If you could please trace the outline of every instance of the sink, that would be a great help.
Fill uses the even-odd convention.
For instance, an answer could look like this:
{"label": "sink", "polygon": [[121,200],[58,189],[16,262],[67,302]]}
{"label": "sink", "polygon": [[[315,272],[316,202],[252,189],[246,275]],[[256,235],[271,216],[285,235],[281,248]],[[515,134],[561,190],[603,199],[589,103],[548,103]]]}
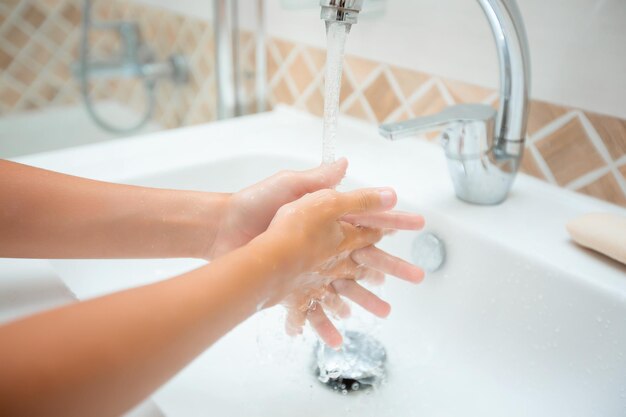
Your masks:
{"label": "sink", "polygon": [[[365,186],[393,185],[399,193],[399,209],[424,213],[428,230],[446,242],[446,260],[442,268],[432,273],[418,286],[390,278],[380,292],[393,305],[390,317],[381,321],[368,316],[358,309],[345,326],[370,332],[387,348],[387,380],[374,390],[341,395],[320,384],[313,373],[313,334],[292,340],[282,333],[282,310],[276,307],[254,316],[225,336],[154,394],[153,400],[165,416],[316,416],[336,414],[363,416],[622,416],[626,407],[626,267],[569,243],[564,225],[569,218],[591,211],[625,213],[623,209],[520,175],[507,202],[497,207],[476,207],[455,200],[442,150],[426,141],[383,142],[372,125],[347,119],[340,124],[338,154],[349,156],[351,164],[343,189]],[[21,162],[88,177],[149,186],[231,192],[283,169],[303,169],[319,162],[321,119],[281,106],[272,112],[223,122],[22,158]],[[80,300],[162,279],[202,265],[202,260],[54,260],[48,266]],[[386,239],[381,247],[409,261],[415,232],[402,232]]]}

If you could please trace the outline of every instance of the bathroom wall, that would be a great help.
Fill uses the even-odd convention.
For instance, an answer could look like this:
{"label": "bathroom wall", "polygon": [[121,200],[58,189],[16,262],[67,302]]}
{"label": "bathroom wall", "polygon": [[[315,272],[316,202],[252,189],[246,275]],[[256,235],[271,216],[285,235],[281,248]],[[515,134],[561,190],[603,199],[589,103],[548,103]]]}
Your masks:
{"label": "bathroom wall", "polygon": [[[603,199],[626,207],[626,58],[624,47],[626,43],[626,3],[620,0],[583,0],[552,2],[537,0],[519,0],[519,4],[526,21],[533,65],[533,85],[527,149],[522,171],[545,181]],[[476,102],[497,105],[498,70],[495,49],[489,28],[476,2],[464,0],[387,0],[385,12],[371,13],[353,27],[346,49],[348,55],[344,72],[341,102],[341,112],[376,124],[434,113],[454,103]],[[267,0],[267,24],[270,40],[268,47],[269,99],[272,104],[287,103],[321,116],[323,107],[322,93],[325,39],[324,26],[319,20],[319,11],[314,0],[297,10],[282,7],[280,0]]]}
{"label": "bathroom wall", "polygon": [[[626,42],[626,4],[621,0],[572,0],[547,3],[541,0],[519,0],[530,40],[533,68],[533,85],[528,147],[522,170],[540,179],[626,206],[626,76],[626,56],[623,49]],[[348,39],[346,64],[342,89],[341,112],[374,123],[434,113],[451,104],[466,102],[497,103],[497,63],[493,41],[481,10],[473,0],[377,0],[376,10],[364,14]],[[76,81],[71,77],[70,66],[77,58],[81,0],[1,0],[0,5],[0,117],[53,106],[81,104]],[[170,128],[214,120],[216,98],[213,56],[212,2],[204,0],[93,0],[96,19],[137,19],[144,37],[161,59],[172,53],[185,53],[191,65],[191,83],[179,89],[167,82],[158,84],[155,118],[163,127]],[[267,55],[270,104],[287,103],[321,116],[325,36],[316,0],[266,0],[268,42]],[[99,100],[115,100],[141,111],[145,107],[144,90],[137,81],[92,82],[92,94]],[[256,19],[254,7],[242,0],[240,4],[242,28],[242,59],[247,79],[243,86],[253,94],[254,39],[251,33]],[[95,31],[90,40],[93,56],[104,56],[115,50],[119,42],[110,34]]]}
{"label": "bathroom wall", "polygon": [[[49,107],[80,104],[78,85],[69,68],[77,60],[82,0],[1,0],[0,5],[0,117]],[[142,35],[160,60],[173,53],[183,53],[190,64],[191,75],[189,84],[178,88],[169,82],[159,82],[157,86],[155,119],[164,129],[215,120],[216,91],[214,68],[214,31],[209,19],[210,13],[201,14],[185,13],[185,9],[172,10],[153,3],[128,0],[94,0],[94,18],[100,20],[136,19],[140,24]],[[132,106],[140,113],[146,105],[145,92],[141,83],[135,80],[95,81],[91,83],[91,92],[96,101],[113,100]],[[94,58],[110,55],[119,47],[119,40],[112,32],[94,31],[90,38],[91,53]],[[254,68],[254,40],[250,32],[241,33],[243,66]],[[201,2],[207,11],[211,10],[211,2]],[[194,3],[198,7],[199,2],[182,1],[181,5]],[[248,82],[247,88],[252,89]]]}

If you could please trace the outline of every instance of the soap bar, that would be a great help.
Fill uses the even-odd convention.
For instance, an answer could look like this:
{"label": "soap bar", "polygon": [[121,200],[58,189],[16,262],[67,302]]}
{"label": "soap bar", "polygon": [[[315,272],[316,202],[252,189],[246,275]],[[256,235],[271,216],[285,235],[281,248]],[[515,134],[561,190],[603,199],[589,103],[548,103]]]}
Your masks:
{"label": "soap bar", "polygon": [[572,239],[579,244],[583,246],[594,250],[612,258],[626,265],[626,216],[606,213],[590,213],[572,220],[567,225],[567,229]]}

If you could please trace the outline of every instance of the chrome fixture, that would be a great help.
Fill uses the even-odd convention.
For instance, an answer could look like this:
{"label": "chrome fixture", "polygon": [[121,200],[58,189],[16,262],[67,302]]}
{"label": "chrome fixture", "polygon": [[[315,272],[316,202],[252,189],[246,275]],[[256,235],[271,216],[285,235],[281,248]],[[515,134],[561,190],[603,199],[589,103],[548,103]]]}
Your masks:
{"label": "chrome fixture", "polygon": [[[114,133],[130,133],[140,129],[152,118],[155,102],[154,90],[157,80],[168,79],[177,84],[187,83],[189,70],[185,58],[181,55],[173,54],[165,61],[157,61],[149,47],[142,42],[139,27],[136,22],[125,21],[97,22],[91,22],[91,0],[85,0],[83,5],[81,38],[79,48],[79,61],[73,65],[73,73],[79,79],[81,92],[87,111],[96,124],[105,130]],[[140,121],[132,126],[126,127],[115,126],[101,118],[96,111],[89,93],[89,81],[92,77],[104,79],[127,78],[138,78],[143,80],[148,99],[146,110]],[[89,34],[92,29],[115,31],[121,40],[122,47],[120,53],[104,60],[90,60],[89,55]]]}
{"label": "chrome fixture", "polygon": [[[224,119],[242,115],[249,113],[254,106],[253,99],[256,103],[256,111],[265,111],[266,99],[267,67],[265,53],[266,49],[264,0],[257,0],[255,6],[256,23],[255,52],[255,73],[249,72],[244,73],[241,58],[239,35],[239,0],[213,0],[215,23],[215,54],[217,97],[217,119]],[[245,81],[250,78],[255,77],[255,97],[249,97],[244,88]],[[242,10],[250,11],[250,4],[246,3]]]}
{"label": "chrome fixture", "polygon": [[413,263],[427,272],[434,272],[440,269],[444,264],[446,256],[445,246],[443,241],[438,236],[431,232],[420,232],[413,241],[412,250],[412,255]]}
{"label": "chrome fixture", "polygon": [[334,349],[319,341],[315,349],[315,361],[318,380],[334,390],[345,395],[350,392],[362,390],[376,386],[384,381],[385,376],[386,352],[382,344],[370,335],[361,332],[351,331],[346,331],[344,335],[344,342],[340,349]]}
{"label": "chrome fixture", "polygon": [[[477,0],[489,21],[498,51],[500,72],[500,96],[499,109],[497,113],[487,105],[471,104],[453,106],[434,116],[422,117],[403,122],[387,124],[380,127],[380,134],[389,139],[395,139],[427,131],[443,129],[442,139],[456,193],[460,199],[471,203],[485,205],[497,204],[505,200],[519,168],[523,154],[528,112],[528,100],[530,85],[530,73],[528,43],[521,15],[515,0]],[[363,1],[321,0],[321,18],[327,21],[342,21],[355,24]]]}
{"label": "chrome fixture", "polygon": [[363,0],[320,0],[321,12],[320,18],[328,22],[343,22],[349,24],[353,24],[357,23],[359,13],[362,9],[363,4]]}

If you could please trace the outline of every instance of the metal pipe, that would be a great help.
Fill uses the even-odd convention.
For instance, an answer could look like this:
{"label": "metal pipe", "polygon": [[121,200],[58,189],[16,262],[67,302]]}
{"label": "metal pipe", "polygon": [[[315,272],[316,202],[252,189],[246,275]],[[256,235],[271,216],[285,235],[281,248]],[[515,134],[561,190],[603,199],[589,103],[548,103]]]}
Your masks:
{"label": "metal pipe", "polygon": [[217,90],[217,119],[224,119],[236,116],[237,104],[236,87],[234,78],[233,49],[233,21],[232,10],[229,6],[229,0],[214,0],[215,57]]}
{"label": "metal pipe", "polygon": [[266,51],[266,34],[264,0],[257,0],[257,28],[256,39],[255,62],[256,69],[255,72],[256,108],[257,112],[262,112],[266,110],[267,83],[269,83],[267,72]]}

